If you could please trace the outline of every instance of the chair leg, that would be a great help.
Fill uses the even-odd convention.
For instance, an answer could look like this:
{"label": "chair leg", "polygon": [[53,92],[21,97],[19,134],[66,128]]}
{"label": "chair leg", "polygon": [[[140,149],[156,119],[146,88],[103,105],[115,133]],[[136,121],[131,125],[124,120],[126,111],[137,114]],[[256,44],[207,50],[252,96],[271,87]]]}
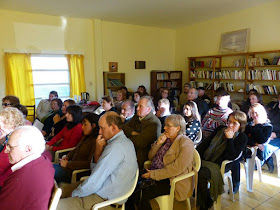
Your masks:
{"label": "chair leg", "polygon": [[155,198],[155,199],[157,202],[160,208],[160,210],[168,210],[173,208],[173,202],[172,204],[170,203],[169,202],[169,195],[164,195],[166,196],[160,196]]}
{"label": "chair leg", "polygon": [[254,168],[255,162],[252,158],[248,158],[248,160],[247,158],[245,163],[246,171],[246,176],[247,190],[248,192],[252,192],[253,191],[252,186],[253,188],[253,182]]}
{"label": "chair leg", "polygon": [[260,161],[258,157],[256,157],[255,160],[257,167],[257,169],[259,177],[259,181],[262,182],[262,172],[261,165]]}
{"label": "chair leg", "polygon": [[228,176],[227,179],[228,177],[228,181],[229,191],[232,202],[234,202],[233,186],[232,180],[232,176]]}
{"label": "chair leg", "polygon": [[276,164],[278,176],[280,179],[280,149],[276,149],[278,150],[274,151],[276,159]]}
{"label": "chair leg", "polygon": [[191,207],[190,198],[187,198],[186,203],[188,208],[186,209],[191,210]]}

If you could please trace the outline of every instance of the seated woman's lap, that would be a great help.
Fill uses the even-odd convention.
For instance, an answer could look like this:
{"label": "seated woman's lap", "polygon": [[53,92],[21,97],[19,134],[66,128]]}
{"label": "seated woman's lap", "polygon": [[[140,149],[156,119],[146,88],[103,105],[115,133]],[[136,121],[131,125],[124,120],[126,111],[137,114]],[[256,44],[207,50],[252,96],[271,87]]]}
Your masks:
{"label": "seated woman's lap", "polygon": [[55,177],[54,177],[57,183],[64,182],[71,183],[71,181],[72,171],[69,170],[60,166],[59,164],[53,164],[53,166],[55,170]]}

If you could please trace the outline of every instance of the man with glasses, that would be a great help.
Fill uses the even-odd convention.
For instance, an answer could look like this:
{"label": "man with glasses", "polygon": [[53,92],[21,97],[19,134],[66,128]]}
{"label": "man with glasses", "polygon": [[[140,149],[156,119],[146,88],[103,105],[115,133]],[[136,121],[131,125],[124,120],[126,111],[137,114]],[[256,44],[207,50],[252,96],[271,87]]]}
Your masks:
{"label": "man with glasses", "polygon": [[6,180],[0,192],[1,209],[8,209],[12,210],[23,209],[48,209],[48,207],[54,183],[54,169],[50,161],[47,157],[40,155],[44,152],[45,146],[45,142],[41,133],[37,128],[30,126],[20,126],[12,134],[6,146],[5,152],[8,153],[9,161],[13,166],[11,168],[12,172]]}

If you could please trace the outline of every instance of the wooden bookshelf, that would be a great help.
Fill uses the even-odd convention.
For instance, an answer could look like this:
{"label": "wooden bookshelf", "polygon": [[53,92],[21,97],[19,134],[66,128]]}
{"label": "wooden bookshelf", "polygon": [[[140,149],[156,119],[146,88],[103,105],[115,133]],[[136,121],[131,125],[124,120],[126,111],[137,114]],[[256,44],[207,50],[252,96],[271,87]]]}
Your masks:
{"label": "wooden bookshelf", "polygon": [[125,86],[125,73],[109,72],[103,72],[103,77],[104,91],[104,95],[109,95],[111,91],[113,97],[115,97],[116,91],[120,89],[123,86]]}
{"label": "wooden bookshelf", "polygon": [[166,81],[170,80],[172,83],[172,89],[176,90],[175,91],[175,96],[178,97],[179,97],[182,91],[182,71],[166,71],[152,70],[151,73],[151,81],[150,85],[151,89],[151,96],[156,97],[157,91],[160,87],[166,87]]}
{"label": "wooden bookshelf", "polygon": [[270,51],[265,51],[242,53],[233,54],[215,55],[195,57],[188,57],[189,69],[189,79],[192,86],[197,87],[203,85],[210,93],[213,98],[214,92],[219,86],[224,86],[226,90],[236,95],[237,100],[241,101],[246,98],[248,90],[253,88],[257,89],[260,94],[267,97],[263,100],[267,102],[271,101],[273,97],[276,97],[280,90],[280,50],[274,50]]}

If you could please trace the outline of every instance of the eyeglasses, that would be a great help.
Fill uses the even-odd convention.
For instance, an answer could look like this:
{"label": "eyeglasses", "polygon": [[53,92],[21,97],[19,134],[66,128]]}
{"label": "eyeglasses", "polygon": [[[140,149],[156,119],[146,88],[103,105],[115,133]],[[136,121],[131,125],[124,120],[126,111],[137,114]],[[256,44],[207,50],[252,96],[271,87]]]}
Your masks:
{"label": "eyeglasses", "polygon": [[13,104],[7,103],[2,103],[2,106],[11,106]]}
{"label": "eyeglasses", "polygon": [[8,143],[7,142],[6,147],[7,149],[11,150],[15,148],[16,147],[21,146],[19,145],[12,146]]}

